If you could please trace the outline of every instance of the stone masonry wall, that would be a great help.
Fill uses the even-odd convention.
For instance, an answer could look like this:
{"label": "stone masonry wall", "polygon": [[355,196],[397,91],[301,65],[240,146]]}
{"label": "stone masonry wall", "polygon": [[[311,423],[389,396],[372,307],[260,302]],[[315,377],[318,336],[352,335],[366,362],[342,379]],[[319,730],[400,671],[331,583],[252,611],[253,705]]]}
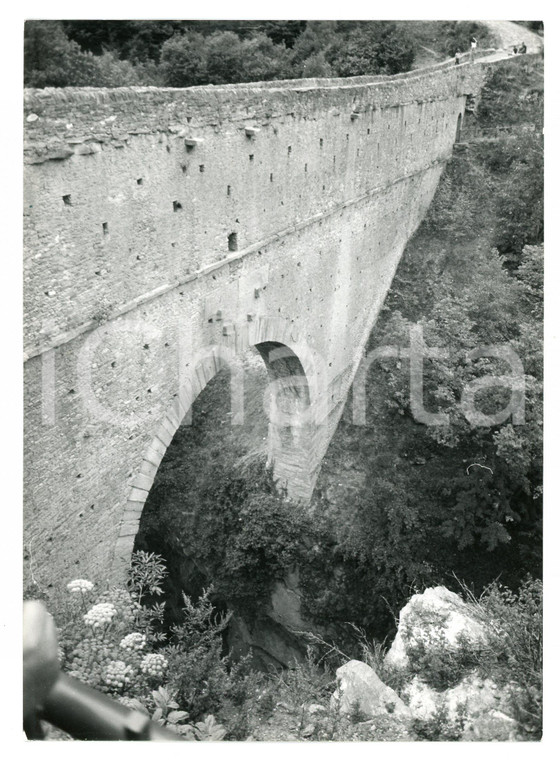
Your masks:
{"label": "stone masonry wall", "polygon": [[[434,68],[419,74],[390,78],[286,83],[185,89],[49,90],[26,92],[25,195],[25,541],[35,577],[45,585],[78,576],[94,578],[117,572],[130,553],[143,503],[164,451],[193,398],[219,368],[249,345],[270,341],[289,346],[303,364],[314,400],[323,393],[328,403],[297,446],[278,443],[271,430],[271,451],[276,473],[303,499],[308,498],[356,369],[404,247],[425,214],[454,143],[458,116],[463,113],[466,95],[477,93],[485,77],[485,64]],[[211,345],[221,346],[222,355],[207,352]]]}

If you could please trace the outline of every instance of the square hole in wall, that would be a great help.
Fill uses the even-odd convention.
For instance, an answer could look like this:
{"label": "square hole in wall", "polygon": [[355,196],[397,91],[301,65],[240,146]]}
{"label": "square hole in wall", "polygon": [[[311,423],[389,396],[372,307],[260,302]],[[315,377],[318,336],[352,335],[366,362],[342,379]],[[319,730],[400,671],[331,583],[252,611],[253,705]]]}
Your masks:
{"label": "square hole in wall", "polygon": [[237,251],[238,249],[237,232],[233,232],[228,235],[228,250],[231,251]]}
{"label": "square hole in wall", "polygon": [[231,194],[231,186],[229,185],[227,185],[227,195],[230,196]]}
{"label": "square hole in wall", "polygon": [[110,234],[109,233],[109,226],[107,222],[103,222],[105,223],[102,223],[103,234],[106,235]]}
{"label": "square hole in wall", "polygon": [[139,186],[143,184],[143,180],[142,178],[138,178],[136,181]]}
{"label": "square hole in wall", "polygon": [[250,154],[249,156],[249,160],[250,162],[254,161],[254,154]]}
{"label": "square hole in wall", "polygon": [[65,195],[63,195],[62,198],[65,205],[72,205],[71,199],[71,195],[69,194]]}
{"label": "square hole in wall", "polygon": [[173,201],[173,211],[176,212],[182,209],[182,204],[178,201]]}
{"label": "square hole in wall", "polygon": [[202,165],[199,165],[199,172],[203,173],[205,171],[205,167],[204,164],[200,164]]}

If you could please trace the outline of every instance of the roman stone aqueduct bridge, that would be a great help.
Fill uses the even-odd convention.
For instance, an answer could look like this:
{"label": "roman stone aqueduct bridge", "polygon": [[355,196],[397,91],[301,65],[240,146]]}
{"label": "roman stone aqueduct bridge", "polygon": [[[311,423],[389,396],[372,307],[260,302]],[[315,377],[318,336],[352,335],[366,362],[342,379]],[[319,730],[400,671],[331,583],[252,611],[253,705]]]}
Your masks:
{"label": "roman stone aqueduct bridge", "polygon": [[221,367],[235,365],[235,356],[256,345],[272,377],[296,376],[299,380],[283,394],[300,413],[289,423],[273,420],[269,426],[269,455],[276,475],[296,501],[308,500],[370,333],[405,245],[427,210],[453,146],[469,95],[477,95],[491,63],[483,59],[471,65],[441,65],[400,76],[296,81],[183,89],[127,88],[113,90],[81,89],[27,91],[25,97],[25,541],[35,577],[45,584],[74,577],[118,577],[130,555],[144,503],[166,448],[195,398]]}

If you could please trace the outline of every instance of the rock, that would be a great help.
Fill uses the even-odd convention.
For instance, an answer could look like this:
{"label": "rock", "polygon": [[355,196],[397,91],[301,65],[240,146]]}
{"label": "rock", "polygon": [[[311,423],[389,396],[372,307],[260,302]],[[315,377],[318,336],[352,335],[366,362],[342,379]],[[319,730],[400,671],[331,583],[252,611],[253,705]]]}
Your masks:
{"label": "rock", "polygon": [[482,714],[467,724],[462,737],[463,741],[514,741],[518,740],[518,725],[516,721],[499,711],[494,710],[486,714]]}
{"label": "rock", "polygon": [[400,668],[406,667],[409,663],[409,654],[420,642],[424,650],[429,650],[430,646],[437,652],[443,645],[455,650],[463,642],[467,641],[477,646],[485,641],[485,631],[481,623],[475,620],[467,604],[456,594],[441,586],[427,589],[421,594],[414,595],[400,613],[397,633],[385,660],[386,664]]}
{"label": "rock", "polygon": [[81,155],[88,155],[98,153],[101,149],[99,145],[95,143],[88,143],[80,145],[76,148],[76,154]]}
{"label": "rock", "polygon": [[410,716],[410,711],[394,690],[384,684],[379,678],[373,669],[363,662],[352,660],[336,670],[337,688],[331,698],[331,709],[338,710],[344,714],[350,713],[354,708],[355,702],[359,703],[360,709],[368,718],[383,714],[392,714],[404,717]]}
{"label": "rock", "polygon": [[301,611],[301,592],[299,586],[299,574],[298,569],[288,573],[282,581],[277,582],[272,590],[270,601],[271,608],[268,613],[271,618],[281,625],[289,630],[307,630],[310,624],[303,619]]}
{"label": "rock", "polygon": [[403,692],[403,695],[414,717],[425,720],[430,719],[441,704],[442,700],[442,695],[437,692],[425,683],[415,676],[411,682],[407,684]]}
{"label": "rock", "polygon": [[308,714],[313,715],[327,712],[327,710],[324,706],[317,704],[312,704],[307,707]]}
{"label": "rock", "polygon": [[257,619],[249,621],[244,620],[239,614],[235,614],[232,618],[228,627],[227,636],[227,644],[235,659],[251,652],[256,663],[265,669],[271,667],[292,667],[295,663],[305,661],[305,651],[296,636],[292,634],[269,616],[264,615]]}
{"label": "rock", "polygon": [[445,691],[445,700],[450,716],[455,717],[463,711],[470,720],[479,716],[499,707],[501,703],[501,694],[496,685],[491,679],[483,679],[475,673],[463,679],[458,685]]}
{"label": "rock", "polygon": [[476,672],[465,677],[456,687],[439,692],[429,686],[416,676],[404,689],[403,694],[415,718],[426,720],[433,718],[437,710],[443,709],[447,720],[463,726],[463,739],[471,741],[500,741],[510,740],[515,734],[517,722],[499,709],[508,705],[507,689],[501,691],[491,679],[483,679]]}
{"label": "rock", "polygon": [[304,737],[308,737],[312,735],[314,733],[315,729],[315,725],[313,724],[308,724],[308,725],[304,727],[301,731],[301,735]]}

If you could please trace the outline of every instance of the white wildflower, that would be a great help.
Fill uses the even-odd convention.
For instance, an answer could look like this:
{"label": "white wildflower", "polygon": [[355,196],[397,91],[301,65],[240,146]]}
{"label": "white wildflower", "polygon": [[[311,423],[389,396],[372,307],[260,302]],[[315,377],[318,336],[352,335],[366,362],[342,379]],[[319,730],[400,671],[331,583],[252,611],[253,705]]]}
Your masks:
{"label": "white wildflower", "polygon": [[77,593],[84,594],[88,593],[93,590],[94,584],[88,580],[82,579],[75,579],[67,584],[67,590],[71,593]]}
{"label": "white wildflower", "polygon": [[87,625],[91,625],[94,629],[99,628],[110,623],[113,617],[117,616],[117,609],[112,603],[101,603],[92,607],[83,617],[84,620]]}
{"label": "white wildflower", "polygon": [[122,661],[118,660],[109,662],[105,675],[105,683],[115,689],[120,689],[131,682],[132,676],[135,674],[133,668]]}
{"label": "white wildflower", "polygon": [[120,642],[120,647],[127,650],[132,651],[136,650],[137,651],[143,649],[146,643],[146,636],[143,634],[137,632],[133,632],[124,637]]}
{"label": "white wildflower", "polygon": [[141,667],[142,672],[149,676],[162,678],[163,677],[168,666],[168,661],[162,654],[146,654],[142,660]]}

